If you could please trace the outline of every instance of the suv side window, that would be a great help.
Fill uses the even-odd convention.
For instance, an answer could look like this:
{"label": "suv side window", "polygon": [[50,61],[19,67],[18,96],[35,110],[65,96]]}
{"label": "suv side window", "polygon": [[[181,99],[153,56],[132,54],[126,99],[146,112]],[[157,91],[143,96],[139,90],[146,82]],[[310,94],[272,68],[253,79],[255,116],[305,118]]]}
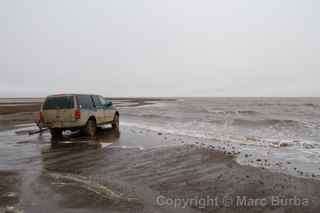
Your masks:
{"label": "suv side window", "polygon": [[96,107],[97,108],[103,108],[103,105],[98,97],[99,96],[91,96],[93,100]]}
{"label": "suv side window", "polygon": [[101,96],[99,96],[100,102],[101,102],[104,107],[106,103],[106,100]]}
{"label": "suv side window", "polygon": [[81,109],[94,109],[94,107],[91,97],[88,95],[79,95],[78,97],[79,105]]}

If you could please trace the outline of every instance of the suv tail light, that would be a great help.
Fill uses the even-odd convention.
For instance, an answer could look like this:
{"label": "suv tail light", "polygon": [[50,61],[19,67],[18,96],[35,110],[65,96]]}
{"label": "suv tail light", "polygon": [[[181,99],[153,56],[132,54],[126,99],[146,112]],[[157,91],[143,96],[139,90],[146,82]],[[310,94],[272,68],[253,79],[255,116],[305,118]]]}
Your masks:
{"label": "suv tail light", "polygon": [[44,119],[43,116],[43,112],[40,111],[38,114],[38,118],[41,123]]}
{"label": "suv tail light", "polygon": [[77,119],[77,120],[81,118],[81,113],[79,109],[77,109],[74,114],[75,119]]}

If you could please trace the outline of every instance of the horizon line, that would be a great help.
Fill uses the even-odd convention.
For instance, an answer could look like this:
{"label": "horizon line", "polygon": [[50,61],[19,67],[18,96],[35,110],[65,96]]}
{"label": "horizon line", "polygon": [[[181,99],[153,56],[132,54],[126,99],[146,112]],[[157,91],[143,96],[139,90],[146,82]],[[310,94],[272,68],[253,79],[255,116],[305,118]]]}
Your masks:
{"label": "horizon line", "polygon": [[[186,98],[320,98],[320,96],[106,96],[102,95],[107,98],[117,99],[121,99],[128,98],[128,99],[133,98],[165,98],[169,99]],[[21,96],[5,97],[1,97],[0,95],[0,99],[42,99],[48,97],[46,96],[33,96],[35,97],[29,96]]]}

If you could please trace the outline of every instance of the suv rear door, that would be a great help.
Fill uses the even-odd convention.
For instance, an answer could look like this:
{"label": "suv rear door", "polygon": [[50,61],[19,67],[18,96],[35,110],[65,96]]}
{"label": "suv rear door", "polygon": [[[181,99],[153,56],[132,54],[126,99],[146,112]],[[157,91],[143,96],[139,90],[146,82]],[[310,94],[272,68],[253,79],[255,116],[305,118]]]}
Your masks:
{"label": "suv rear door", "polygon": [[47,97],[42,107],[44,115],[44,122],[47,123],[54,123],[58,122],[61,123],[66,122],[70,122],[74,121],[75,100],[73,96],[51,96]]}
{"label": "suv rear door", "polygon": [[92,95],[91,97],[95,106],[96,111],[96,115],[97,123],[100,124],[106,123],[105,118],[104,107],[97,95]]}

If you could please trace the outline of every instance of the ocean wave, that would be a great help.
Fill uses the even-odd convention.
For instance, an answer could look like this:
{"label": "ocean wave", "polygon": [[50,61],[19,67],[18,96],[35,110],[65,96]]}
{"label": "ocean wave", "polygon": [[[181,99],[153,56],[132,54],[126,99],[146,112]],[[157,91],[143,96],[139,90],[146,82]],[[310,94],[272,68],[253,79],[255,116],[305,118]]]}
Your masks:
{"label": "ocean wave", "polygon": [[135,113],[128,113],[122,112],[122,115],[132,116],[134,117],[149,118],[154,118],[169,119],[175,119],[176,117],[171,116],[167,115],[153,114],[147,114],[139,113],[141,114]]}
{"label": "ocean wave", "polygon": [[320,144],[317,142],[299,138],[274,138],[270,137],[270,138],[255,136],[241,135],[237,135],[230,133],[216,134],[212,132],[208,134],[208,132],[202,130],[198,130],[181,128],[181,129],[177,128],[173,128],[165,127],[143,124],[134,123],[130,122],[124,122],[123,125],[127,127],[132,127],[149,131],[156,132],[160,132],[164,134],[169,134],[173,135],[190,137],[195,138],[208,140],[213,141],[216,143],[225,142],[228,144],[240,145],[256,146],[260,147],[285,148],[290,148],[295,147],[295,149],[307,150],[318,149],[320,148]]}
{"label": "ocean wave", "polygon": [[256,115],[260,113],[258,111],[250,110],[233,110],[235,111],[231,110],[212,110],[214,111],[209,111],[209,113],[216,114],[228,114],[235,115],[239,114],[246,115]]}
{"label": "ocean wave", "polygon": [[305,103],[307,104],[302,104],[305,106],[315,108],[319,108],[320,106],[320,105],[312,103]]}
{"label": "ocean wave", "polygon": [[254,105],[262,107],[267,106],[267,107],[269,106],[286,107],[304,107],[304,106],[308,107],[319,108],[320,106],[319,104],[311,103],[296,103],[292,104],[288,103],[258,103]]}
{"label": "ocean wave", "polygon": [[170,128],[166,127],[150,125],[146,124],[141,124],[133,122],[124,122],[124,120],[121,124],[122,126],[138,128],[139,129],[149,130],[155,132],[159,132],[167,134],[177,135],[184,136],[199,138],[210,139],[216,139],[216,137],[211,136],[200,131],[187,129]]}
{"label": "ocean wave", "polygon": [[239,114],[254,115],[259,114],[259,112],[252,110],[239,110],[238,113]]}
{"label": "ocean wave", "polygon": [[253,120],[238,118],[237,118],[233,120],[232,124],[237,125],[246,125],[271,126],[279,125],[284,126],[297,126],[299,125],[304,126],[304,123],[299,121],[293,120],[288,119],[288,120],[275,119],[271,119]]}

